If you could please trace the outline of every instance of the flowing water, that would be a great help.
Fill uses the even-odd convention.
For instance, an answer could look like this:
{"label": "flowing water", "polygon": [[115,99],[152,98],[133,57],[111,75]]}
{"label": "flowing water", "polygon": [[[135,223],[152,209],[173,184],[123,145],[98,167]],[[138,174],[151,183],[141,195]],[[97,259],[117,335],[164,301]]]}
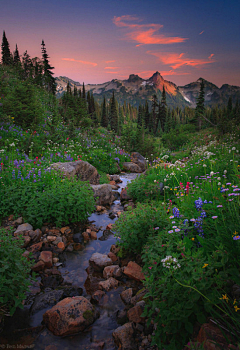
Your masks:
{"label": "flowing water", "polygon": [[[120,283],[117,289],[106,292],[107,297],[105,299],[104,305],[100,306],[96,306],[100,315],[98,319],[85,331],[73,336],[63,337],[54,336],[46,327],[41,328],[42,316],[51,306],[40,311],[31,316],[29,312],[29,307],[27,306],[22,310],[18,310],[13,318],[7,321],[6,326],[2,334],[0,334],[0,348],[11,349],[15,349],[19,348],[23,349],[50,350],[71,350],[75,349],[90,350],[94,349],[94,342],[104,341],[104,350],[112,350],[116,349],[112,337],[112,331],[120,326],[117,322],[117,313],[125,308],[119,294],[123,291],[123,284]],[[84,285],[88,275],[86,269],[89,265],[89,260],[93,253],[97,252],[108,255],[111,245],[116,243],[116,239],[112,234],[104,241],[103,233],[107,225],[116,221],[117,217],[110,219],[109,212],[116,212],[124,210],[118,198],[113,203],[109,210],[102,214],[94,213],[90,216],[88,220],[100,229],[97,234],[98,239],[89,241],[82,251],[68,252],[64,252],[65,260],[59,269],[65,282],[83,289],[83,296],[87,298],[87,294]],[[122,182],[118,191],[120,193],[122,189],[126,187],[127,183],[135,179],[138,174],[125,174],[120,176]],[[77,229],[74,237],[78,237]],[[79,232],[79,240],[82,236]]]}

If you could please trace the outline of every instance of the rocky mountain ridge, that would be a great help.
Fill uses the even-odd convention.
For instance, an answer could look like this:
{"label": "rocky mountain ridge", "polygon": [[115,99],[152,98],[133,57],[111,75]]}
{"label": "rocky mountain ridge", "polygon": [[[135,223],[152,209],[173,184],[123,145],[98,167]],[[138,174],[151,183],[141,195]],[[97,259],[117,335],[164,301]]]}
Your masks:
{"label": "rocky mountain ridge", "polygon": [[[200,83],[203,79],[205,87],[205,105],[210,106],[227,104],[230,95],[233,99],[233,103],[240,99],[240,87],[225,84],[220,88],[208,81],[202,78],[200,78],[196,81],[184,86],[178,86],[171,82],[164,79],[159,72],[155,72],[149,79],[144,79],[134,74],[129,75],[129,78],[125,80],[114,79],[110,81],[100,84],[89,84],[85,85],[86,92],[90,91],[98,103],[101,103],[104,97],[109,101],[114,90],[116,98],[121,105],[125,102],[137,107],[141,104],[144,105],[146,100],[151,103],[153,94],[156,94],[158,99],[160,100],[162,95],[163,85],[164,85],[166,93],[168,107],[180,107],[182,108],[188,106],[193,108],[196,106],[196,102],[200,88]],[[56,78],[57,88],[57,97],[61,97],[66,90],[68,81],[72,90],[75,85],[78,89],[82,89],[82,84],[72,80],[67,77],[61,76]]]}

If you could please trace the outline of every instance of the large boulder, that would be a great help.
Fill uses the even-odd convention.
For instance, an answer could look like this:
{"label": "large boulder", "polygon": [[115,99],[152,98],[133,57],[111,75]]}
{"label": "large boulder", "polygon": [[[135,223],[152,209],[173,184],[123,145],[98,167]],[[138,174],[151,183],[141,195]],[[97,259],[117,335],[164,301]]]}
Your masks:
{"label": "large boulder", "polygon": [[94,307],[87,299],[82,296],[79,296],[70,298],[70,297],[64,299],[58,303],[52,308],[43,315],[43,319],[47,327],[54,335],[59,336],[65,336],[70,335],[81,332],[87,327],[93,323],[97,317],[97,314]]}
{"label": "large boulder", "polygon": [[64,177],[71,178],[75,176],[80,180],[83,181],[89,181],[91,185],[92,184],[96,185],[99,184],[99,180],[100,176],[98,173],[97,169],[89,163],[85,161],[82,161],[78,160],[80,161],[60,163],[62,162],[55,163],[51,165],[51,168],[59,171]]}
{"label": "large boulder", "polygon": [[133,152],[131,155],[131,161],[139,166],[142,172],[144,172],[145,171],[147,167],[147,163],[145,159],[141,154],[137,152]]}
{"label": "large boulder", "polygon": [[137,263],[130,261],[126,267],[125,267],[123,271],[125,275],[126,275],[131,279],[133,279],[140,282],[141,281],[145,279],[145,277],[142,271],[142,269]]}
{"label": "large boulder", "polygon": [[140,167],[136,164],[131,162],[124,162],[122,166],[123,166],[123,170],[128,171],[126,172],[137,173],[141,173],[142,171]]}
{"label": "large boulder", "polygon": [[103,206],[107,205],[111,205],[115,199],[114,194],[113,196],[112,188],[110,184],[104,184],[100,185],[91,185],[92,188],[94,192],[94,198],[98,199],[96,200],[96,204],[98,205],[103,205]]}

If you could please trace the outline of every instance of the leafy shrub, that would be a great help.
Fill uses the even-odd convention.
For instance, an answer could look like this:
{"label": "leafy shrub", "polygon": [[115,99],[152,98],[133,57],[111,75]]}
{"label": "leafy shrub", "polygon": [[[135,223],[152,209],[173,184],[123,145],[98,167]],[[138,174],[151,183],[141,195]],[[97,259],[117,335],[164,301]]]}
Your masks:
{"label": "leafy shrub", "polygon": [[[180,240],[178,234],[173,232],[161,231],[156,237],[149,237],[143,256],[144,268],[146,279],[144,283],[149,292],[146,295],[146,301],[147,305],[143,315],[148,317],[148,324],[153,319],[157,326],[153,342],[160,349],[177,350],[181,350],[189,340],[193,333],[194,326],[206,322],[207,317],[214,314],[213,309],[218,310],[221,318],[224,314],[224,298],[219,298],[219,295],[226,295],[230,290],[230,286],[226,287],[226,280],[239,280],[238,275],[238,269],[229,264],[229,256],[220,246],[212,251],[212,254],[206,255],[203,249],[194,250],[189,239],[189,242]],[[234,322],[239,322],[239,315],[233,315]]]}
{"label": "leafy shrub", "polygon": [[84,222],[88,217],[89,213],[93,212],[95,203],[92,190],[87,183],[74,181],[72,182],[64,180],[59,184],[54,186],[48,187],[42,192],[35,193],[30,200],[24,214],[25,220],[31,222],[36,227],[41,227],[44,222],[52,222],[59,226],[72,222]]}
{"label": "leafy shrub", "polygon": [[94,210],[94,205],[95,203],[92,190],[87,183],[76,181],[71,181],[65,180],[49,183],[46,186],[38,187],[31,182],[27,184],[25,183],[15,184],[10,187],[5,187],[1,193],[0,212],[0,217],[4,217],[11,214],[18,216],[20,215],[24,217],[25,221],[29,221],[34,227],[41,227],[44,222],[50,222],[54,223],[58,226],[65,223],[69,223],[72,221],[85,221],[90,213]]}
{"label": "leafy shrub", "polygon": [[27,291],[30,284],[29,276],[31,264],[32,263],[22,256],[23,251],[20,247],[23,243],[23,238],[15,239],[10,232],[6,232],[4,229],[0,229],[0,313],[7,314],[9,311],[12,316],[17,307],[23,307],[22,302],[24,300],[26,291]]}
{"label": "leafy shrub", "polygon": [[166,214],[163,207],[159,204],[152,202],[154,203],[148,204],[138,204],[136,208],[131,211],[127,211],[123,213],[117,221],[114,226],[115,235],[120,236],[120,240],[119,245],[126,250],[131,253],[141,253],[143,248],[146,243],[149,236],[156,236],[156,230],[165,228],[167,229],[169,222],[167,221]]}

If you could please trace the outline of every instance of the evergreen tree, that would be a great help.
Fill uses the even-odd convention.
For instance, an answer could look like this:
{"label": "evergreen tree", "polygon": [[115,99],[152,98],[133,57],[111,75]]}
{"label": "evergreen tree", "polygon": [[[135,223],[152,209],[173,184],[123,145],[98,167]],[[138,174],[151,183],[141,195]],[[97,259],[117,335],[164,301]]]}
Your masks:
{"label": "evergreen tree", "polygon": [[201,130],[202,124],[202,123],[204,116],[205,109],[204,104],[205,100],[204,95],[204,84],[203,80],[201,80],[200,89],[199,95],[197,99],[197,103],[195,111],[195,115],[194,122],[197,126],[198,130]]}
{"label": "evergreen tree", "polygon": [[32,75],[32,62],[30,56],[27,51],[27,49],[24,53],[22,58],[23,70],[24,79],[30,78]]}
{"label": "evergreen tree", "polygon": [[144,116],[145,127],[148,128],[149,128],[150,122],[150,117],[149,108],[147,100],[146,99],[145,105],[145,109],[144,107],[145,111]]}
{"label": "evergreen tree", "polygon": [[2,64],[5,65],[11,65],[12,61],[12,59],[11,55],[8,41],[6,37],[5,31],[3,31],[2,46],[1,44],[2,52],[1,50],[2,56]]}
{"label": "evergreen tree", "polygon": [[42,45],[41,43],[42,49],[43,68],[44,69],[43,74],[43,85],[47,90],[48,91],[53,93],[54,95],[56,91],[56,84],[54,76],[53,78],[53,73],[51,70],[55,68],[53,67],[51,67],[49,63],[49,57],[46,50],[44,40],[42,40]]}
{"label": "evergreen tree", "polygon": [[152,98],[152,111],[151,115],[152,117],[150,123],[150,130],[154,133],[156,133],[157,125],[157,111],[158,105],[159,107],[158,100],[156,94],[154,94]]}
{"label": "evergreen tree", "polygon": [[16,66],[20,64],[21,63],[20,58],[20,57],[19,53],[18,48],[16,43],[16,48],[14,52],[13,59],[14,66],[15,64]]}
{"label": "evergreen tree", "polygon": [[104,98],[102,106],[101,124],[101,126],[104,126],[102,127],[107,128],[108,124],[107,112],[106,107],[106,100],[104,95]]}
{"label": "evergreen tree", "polygon": [[83,99],[86,99],[86,94],[85,90],[84,81],[83,83],[82,96]]}
{"label": "evergreen tree", "polygon": [[113,94],[111,99],[110,108],[110,125],[112,131],[117,132],[118,124],[118,117],[116,103],[114,92],[113,90]]}
{"label": "evergreen tree", "polygon": [[163,88],[161,100],[159,108],[158,121],[160,123],[162,131],[163,133],[165,130],[165,126],[167,114],[167,110],[166,95],[165,88],[163,84]]}

